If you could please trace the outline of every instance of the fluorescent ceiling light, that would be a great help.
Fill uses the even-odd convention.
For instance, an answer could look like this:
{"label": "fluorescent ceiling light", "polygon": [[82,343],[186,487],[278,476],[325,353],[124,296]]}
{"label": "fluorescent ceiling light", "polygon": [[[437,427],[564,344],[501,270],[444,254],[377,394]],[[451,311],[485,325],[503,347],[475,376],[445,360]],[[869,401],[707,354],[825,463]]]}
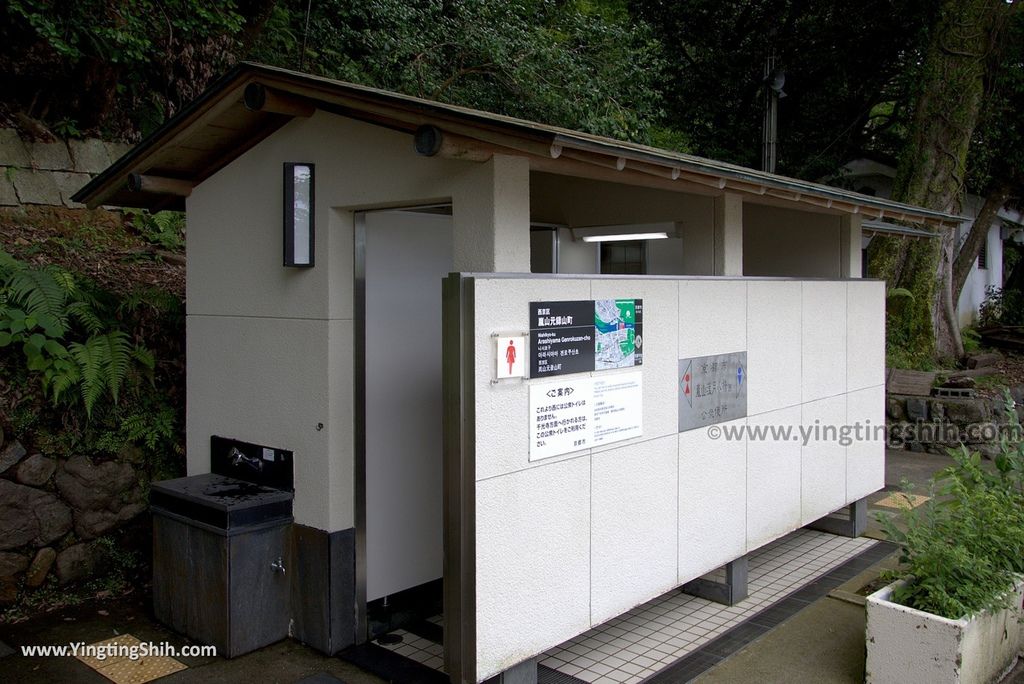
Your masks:
{"label": "fluorescent ceiling light", "polygon": [[651,223],[644,223],[592,226],[581,226],[570,228],[575,241],[595,242],[662,239],[679,237],[678,223],[672,222],[653,222]]}
{"label": "fluorescent ceiling light", "polygon": [[585,242],[629,241],[642,240],[667,239],[669,235],[665,232],[647,232],[643,233],[632,233],[583,236],[581,239]]}

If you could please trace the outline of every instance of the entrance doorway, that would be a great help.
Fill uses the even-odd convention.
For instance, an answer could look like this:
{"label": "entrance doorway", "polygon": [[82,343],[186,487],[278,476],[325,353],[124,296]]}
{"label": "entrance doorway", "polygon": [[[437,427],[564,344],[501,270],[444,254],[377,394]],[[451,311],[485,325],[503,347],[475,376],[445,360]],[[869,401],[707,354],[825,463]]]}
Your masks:
{"label": "entrance doorway", "polygon": [[367,639],[395,626],[397,621],[425,616],[414,614],[440,605],[443,568],[442,483],[442,280],[453,268],[452,218],[449,206],[420,209],[363,212],[356,216],[356,259],[357,287],[357,317],[362,317],[362,339],[357,344],[357,401],[362,400],[362,436],[357,438],[357,461],[362,461],[363,496],[356,506],[362,509],[362,558],[356,561],[365,588]]}

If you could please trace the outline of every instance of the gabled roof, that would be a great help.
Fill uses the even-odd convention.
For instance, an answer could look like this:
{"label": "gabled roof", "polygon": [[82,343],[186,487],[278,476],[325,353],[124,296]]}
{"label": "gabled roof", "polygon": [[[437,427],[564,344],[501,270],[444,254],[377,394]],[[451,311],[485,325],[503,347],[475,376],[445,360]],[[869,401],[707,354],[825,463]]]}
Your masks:
{"label": "gabled roof", "polygon": [[106,205],[181,209],[189,191],[296,116],[308,116],[317,109],[410,133],[429,125],[456,142],[445,151],[448,155],[474,160],[495,152],[529,157],[533,170],[593,177],[701,194],[742,193],[772,203],[811,205],[825,211],[856,213],[875,219],[884,218],[938,226],[960,223],[958,216],[717,161],[344,82],[253,63],[240,63],[177,115],[75,194],[74,200],[91,206]]}

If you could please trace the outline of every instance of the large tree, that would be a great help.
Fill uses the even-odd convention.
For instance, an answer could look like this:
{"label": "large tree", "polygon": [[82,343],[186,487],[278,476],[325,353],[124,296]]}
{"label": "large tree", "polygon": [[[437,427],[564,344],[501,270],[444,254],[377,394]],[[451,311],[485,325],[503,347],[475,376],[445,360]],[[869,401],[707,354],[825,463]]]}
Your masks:
{"label": "large tree", "polygon": [[664,46],[668,70],[665,108],[671,125],[681,131],[695,153],[757,168],[761,154],[765,58],[770,48],[777,54],[776,66],[785,72],[785,97],[779,104],[778,172],[811,180],[830,175],[903,121],[904,88],[912,79],[902,77],[918,55],[926,27],[932,22],[937,0],[840,0],[824,3],[793,0],[631,0],[632,10],[650,22]]}
{"label": "large tree", "polygon": [[1024,111],[1024,20],[1018,19],[1005,28],[1006,34],[999,42],[1003,48],[993,55],[996,62],[992,79],[987,86],[988,95],[972,145],[968,161],[970,186],[985,199],[969,232],[961,244],[953,265],[952,296],[957,300],[976,261],[990,228],[998,219],[998,212],[1008,204],[1019,204],[1024,196],[1024,126],[1020,125],[1020,113]]}
{"label": "large tree", "polygon": [[[986,99],[986,89],[993,63],[993,51],[1000,46],[1007,20],[1020,8],[1016,3],[1003,0],[946,0],[921,60],[914,116],[893,187],[893,199],[954,214],[960,211],[966,185],[968,152]],[[873,240],[869,249],[871,276],[885,278],[891,286],[906,289],[912,295],[891,311],[887,322],[890,347],[900,349],[913,359],[960,356],[962,351],[953,293],[953,264],[956,252],[955,229],[944,228],[937,239],[917,240],[888,236]]]}

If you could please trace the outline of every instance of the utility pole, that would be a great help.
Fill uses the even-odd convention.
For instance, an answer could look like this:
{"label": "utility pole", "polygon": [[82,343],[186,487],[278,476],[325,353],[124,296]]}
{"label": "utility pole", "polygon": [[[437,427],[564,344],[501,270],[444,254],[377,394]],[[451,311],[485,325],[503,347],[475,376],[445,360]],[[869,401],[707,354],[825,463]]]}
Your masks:
{"label": "utility pole", "polygon": [[776,168],[777,150],[777,126],[778,100],[786,96],[782,89],[785,83],[785,72],[776,68],[776,52],[773,45],[768,48],[765,64],[763,81],[765,96],[763,131],[762,162],[761,167],[765,172],[774,173]]}

